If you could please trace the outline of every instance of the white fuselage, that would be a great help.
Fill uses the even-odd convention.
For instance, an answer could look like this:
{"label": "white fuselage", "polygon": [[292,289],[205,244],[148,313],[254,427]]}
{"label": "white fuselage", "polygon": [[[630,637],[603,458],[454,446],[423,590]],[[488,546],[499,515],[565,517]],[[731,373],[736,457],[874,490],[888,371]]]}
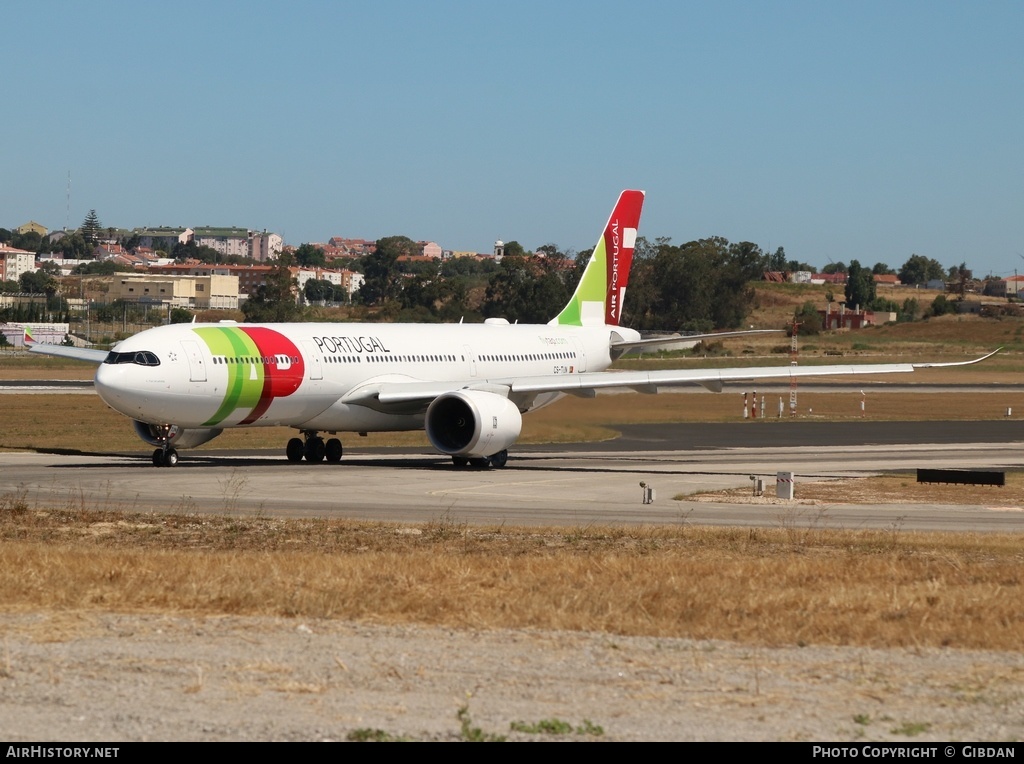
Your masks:
{"label": "white fuselage", "polygon": [[[625,339],[639,335],[629,329],[606,326],[511,325],[492,321],[482,324],[365,324],[309,323],[256,325],[229,323],[171,325],[148,330],[121,342],[97,371],[94,384],[103,401],[122,414],[146,423],[211,428],[285,425],[307,430],[364,431],[420,429],[432,392],[425,391],[424,400],[388,405],[376,403],[373,392],[389,384],[404,389],[456,390],[468,387],[509,386],[517,379],[570,375],[605,370],[611,363],[609,344],[612,330]],[[560,395],[551,393],[507,395],[522,412],[547,404]]]}

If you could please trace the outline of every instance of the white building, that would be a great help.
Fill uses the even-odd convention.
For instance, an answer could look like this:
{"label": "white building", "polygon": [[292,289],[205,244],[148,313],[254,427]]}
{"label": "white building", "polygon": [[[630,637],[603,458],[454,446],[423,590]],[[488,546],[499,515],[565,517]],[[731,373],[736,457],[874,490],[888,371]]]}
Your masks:
{"label": "white building", "polygon": [[275,233],[270,233],[265,230],[261,233],[252,233],[250,241],[250,257],[259,262],[264,262],[277,259],[283,248],[283,238],[279,235]]}
{"label": "white building", "polygon": [[35,253],[10,247],[6,245],[0,245],[0,280],[18,281],[23,273],[36,271]]}

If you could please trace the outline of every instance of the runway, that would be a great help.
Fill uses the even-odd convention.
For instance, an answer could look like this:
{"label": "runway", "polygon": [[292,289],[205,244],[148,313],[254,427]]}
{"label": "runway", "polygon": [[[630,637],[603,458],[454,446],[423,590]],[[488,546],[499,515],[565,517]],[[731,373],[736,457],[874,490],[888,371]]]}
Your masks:
{"label": "runway", "polygon": [[[0,453],[0,497],[20,496],[29,506],[209,514],[239,513],[289,517],[325,517],[420,524],[433,523],[521,526],[664,525],[807,526],[843,528],[901,528],[907,530],[1024,531],[1024,512],[1006,506],[1006,489],[962,486],[973,497],[971,505],[810,505],[800,503],[800,482],[924,467],[969,468],[1006,470],[1024,467],[1024,424],[1015,421],[904,423],[879,422],[688,425],[639,425],[622,428],[622,437],[614,441],[583,445],[516,447],[505,469],[482,470],[458,469],[440,455],[402,450],[348,451],[341,464],[289,464],[279,452],[186,451],[175,469],[153,468],[148,454]],[[699,491],[751,486],[750,475],[762,477],[771,492],[778,470],[796,474],[796,502],[708,503],[684,499]],[[655,488],[655,502],[644,504],[640,481]]]}

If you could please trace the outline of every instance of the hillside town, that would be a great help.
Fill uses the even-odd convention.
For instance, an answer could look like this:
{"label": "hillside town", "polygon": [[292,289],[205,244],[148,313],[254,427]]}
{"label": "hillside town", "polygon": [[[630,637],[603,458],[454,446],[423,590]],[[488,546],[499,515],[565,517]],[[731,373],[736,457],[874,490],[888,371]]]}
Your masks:
{"label": "hillside town", "polygon": [[[235,227],[157,227],[126,229],[104,228],[92,210],[77,230],[50,230],[34,220],[0,232],[0,320],[7,323],[1,342],[20,344],[20,327],[28,321],[40,327],[44,341],[62,341],[70,324],[122,319],[122,335],[151,324],[190,320],[198,313],[261,321],[298,319],[301,314],[259,311],[257,302],[293,302],[295,310],[344,306],[362,311],[359,320],[456,320],[500,315],[515,320],[543,321],[579,277],[579,257],[548,244],[531,253],[515,242],[496,241],[492,253],[445,250],[439,243],[394,236],[375,241],[340,236],[291,248],[278,233]],[[646,264],[661,269],[656,276],[636,268],[634,282],[648,277],[665,296],[661,303],[679,303],[688,292],[687,277],[701,268],[724,272],[739,269],[743,276],[714,291],[731,310],[708,307],[703,314],[665,311],[656,296],[634,313],[641,328],[650,328],[704,331],[738,326],[746,316],[744,280],[828,286],[828,300],[804,309],[819,316],[813,323],[823,330],[852,330],[893,321],[914,320],[930,311],[978,310],[981,302],[962,299],[969,294],[1004,302],[1020,300],[1024,275],[977,280],[963,264],[946,269],[934,260],[913,254],[899,271],[880,263],[871,268],[831,263],[819,273],[806,263],[787,260],[781,247],[772,255],[747,242],[736,244],[714,238],[675,247],[662,242],[645,252]],[[941,306],[917,306],[912,289],[936,290],[951,295]],[[540,284],[530,293],[523,292],[523,281]],[[682,264],[673,274],[669,258]]]}

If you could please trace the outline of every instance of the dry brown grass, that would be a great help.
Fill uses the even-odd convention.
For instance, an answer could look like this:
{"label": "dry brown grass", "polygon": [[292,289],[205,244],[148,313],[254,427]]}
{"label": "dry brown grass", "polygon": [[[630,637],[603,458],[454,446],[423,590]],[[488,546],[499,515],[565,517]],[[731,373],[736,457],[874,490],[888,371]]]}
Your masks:
{"label": "dry brown grass", "polygon": [[890,530],[651,528],[573,528],[546,530],[471,527],[440,521],[417,527],[324,520],[175,516],[84,511],[41,511],[26,506],[22,497],[5,497],[0,504],[0,584],[4,609],[88,610],[338,618],[389,624],[413,622],[463,628],[532,628],[734,640],[747,643],[954,647],[1019,650],[1024,627],[1020,536],[1006,534],[913,534]]}
{"label": "dry brown grass", "polygon": [[[25,496],[0,496],[0,607],[11,610],[100,610],[343,618],[383,623],[411,622],[475,628],[530,627],[737,640],[745,643],[931,646],[1020,650],[1023,637],[1021,536],[1012,534],[914,534],[898,529],[853,531],[811,528],[735,529],[688,527],[525,529],[467,527],[442,520],[417,527],[324,520],[293,520],[107,512],[94,503],[55,511],[29,506]],[[100,452],[144,450],[127,421],[91,395],[0,395],[0,448],[67,448]],[[612,437],[617,422],[738,421],[742,410],[738,394],[601,396],[596,402],[571,398],[524,418],[524,442],[550,442]],[[1024,411],[1013,396],[993,393],[959,396],[869,393],[869,419],[1003,418],[1007,405]],[[859,395],[800,392],[801,417],[859,418]],[[285,427],[229,432],[212,443],[213,448],[279,448],[293,432]],[[902,375],[899,381],[1019,381],[1020,356],[1010,354],[974,377]],[[802,484],[801,497],[847,502],[865,483]],[[365,445],[426,444],[420,433],[347,441]],[[894,487],[908,501],[907,477],[884,477],[872,490],[882,501]],[[884,349],[894,357],[921,342],[936,343],[934,337],[895,340]],[[1007,326],[968,327],[982,345]],[[6,364],[0,357],[0,375],[9,379],[39,377]],[[873,354],[841,337],[832,340],[852,355]],[[52,366],[44,376],[61,379],[66,370]],[[947,353],[963,355],[964,349],[952,342]],[[785,426],[769,419],[751,426]],[[1015,482],[1005,493],[1022,493]],[[922,493],[920,501],[940,501]]]}

